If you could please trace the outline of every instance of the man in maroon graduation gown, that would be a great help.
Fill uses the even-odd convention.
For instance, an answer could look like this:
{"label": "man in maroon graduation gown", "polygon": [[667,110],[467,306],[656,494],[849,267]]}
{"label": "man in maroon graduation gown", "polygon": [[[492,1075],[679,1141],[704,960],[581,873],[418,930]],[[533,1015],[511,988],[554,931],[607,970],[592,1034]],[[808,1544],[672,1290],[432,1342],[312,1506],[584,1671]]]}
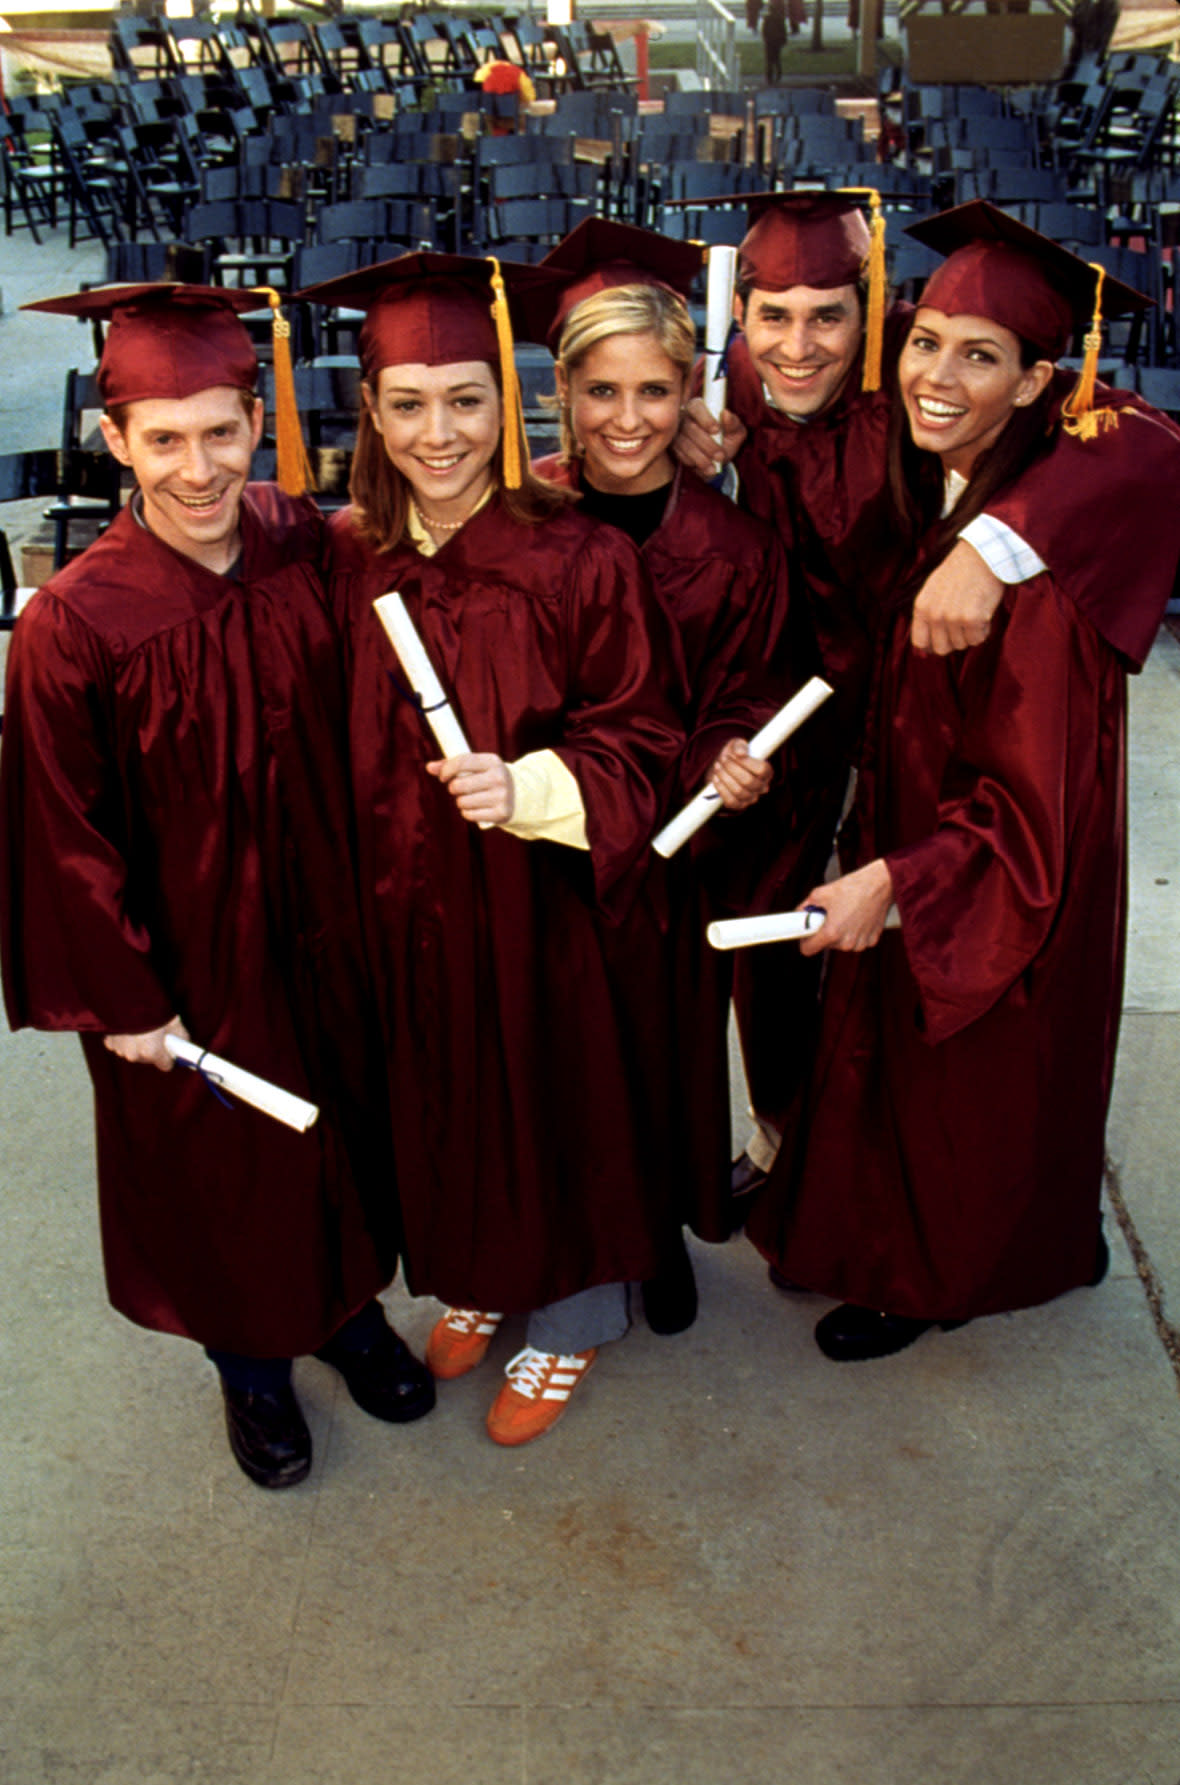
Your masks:
{"label": "man in maroon graduation gown", "polygon": [[[312,504],[246,481],[262,423],[255,350],[235,310],[261,308],[257,296],[187,287],[120,288],[34,306],[111,319],[99,373],[107,445],[135,474],[139,489],[104,537],[35,595],[12,638],[0,787],[0,937],[11,1025],[79,1031],[95,1089],[101,1227],[110,1300],[133,1321],[201,1342],[220,1369],[231,1449],[248,1477],[267,1488],[293,1485],[310,1470],[311,1441],[290,1386],[291,1357],[316,1350],[340,1370],[358,1402],[380,1419],[416,1419],[434,1403],[431,1377],[387,1326],[375,1295],[391,1277],[397,1252],[378,1042],[374,1045],[356,899],[343,742],[346,715],[338,647],[319,584],[320,521]],[[320,1122],[301,1135],[246,1107],[224,1107],[196,1074],[171,1071],[166,1035],[178,1033],[323,1106]]]}
{"label": "man in maroon graduation gown", "polygon": [[[735,312],[744,332],[731,344],[721,456],[735,458],[741,505],[774,523],[793,554],[797,612],[810,618],[819,668],[838,694],[797,739],[807,797],[771,834],[755,909],[788,909],[821,877],[859,745],[874,612],[866,597],[889,545],[885,450],[898,353],[912,312],[900,304],[883,318],[881,354],[866,351],[865,313],[884,301],[869,279],[872,240],[859,195],[802,193],[754,207],[752,225],[742,245]],[[1133,429],[1122,429],[1088,446],[1060,433],[1052,453],[973,521],[915,599],[913,644],[940,654],[982,642],[1005,591],[1047,563],[1062,588],[1114,648],[1130,658],[1145,655],[1155,617],[1154,603],[1104,576],[1087,544],[1095,534],[1126,541],[1129,516],[1153,468],[1140,465]],[[816,978],[791,944],[755,950],[736,964],[735,999],[757,1132],[735,1167],[734,1189],[748,1191],[763,1183],[792,1093],[809,1062]],[[696,402],[681,442],[691,464],[708,470],[713,422]],[[1174,499],[1162,478],[1151,486],[1162,505]],[[1103,401],[1135,402],[1109,392]]]}

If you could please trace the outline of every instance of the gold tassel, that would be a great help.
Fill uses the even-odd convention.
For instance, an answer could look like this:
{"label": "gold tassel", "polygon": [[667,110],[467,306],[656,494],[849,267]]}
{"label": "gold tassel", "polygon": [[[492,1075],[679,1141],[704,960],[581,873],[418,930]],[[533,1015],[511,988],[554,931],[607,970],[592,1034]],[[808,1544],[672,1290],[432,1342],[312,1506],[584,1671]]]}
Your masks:
{"label": "gold tassel", "polygon": [[871,210],[870,243],[866,264],[868,275],[862,391],[875,393],[881,385],[887,278],[886,255],[886,225],[879,192],[873,187],[840,187],[841,195],[867,197]]}
{"label": "gold tassel", "polygon": [[1118,411],[1110,406],[1095,410],[1094,404],[1098,359],[1102,343],[1102,293],[1106,270],[1098,263],[1089,263],[1096,276],[1094,307],[1089,331],[1085,335],[1083,365],[1076,384],[1062,407],[1062,427],[1065,432],[1084,441],[1092,440],[1104,429],[1118,427]]}
{"label": "gold tassel", "polygon": [[524,424],[522,396],[515,366],[513,338],[506,291],[499,261],[494,257],[488,257],[492,268],[491,283],[493,295],[492,312],[498,340],[504,413],[503,438],[503,472],[505,488],[520,489],[523,479],[523,472],[529,468],[529,456]]}
{"label": "gold tassel", "polygon": [[272,311],[273,362],[275,397],[276,481],[286,494],[298,497],[315,488],[315,481],[307,455],[295,395],[290,343],[291,326],[282,313],[280,292],[272,288],[258,288],[259,295],[265,297]]}

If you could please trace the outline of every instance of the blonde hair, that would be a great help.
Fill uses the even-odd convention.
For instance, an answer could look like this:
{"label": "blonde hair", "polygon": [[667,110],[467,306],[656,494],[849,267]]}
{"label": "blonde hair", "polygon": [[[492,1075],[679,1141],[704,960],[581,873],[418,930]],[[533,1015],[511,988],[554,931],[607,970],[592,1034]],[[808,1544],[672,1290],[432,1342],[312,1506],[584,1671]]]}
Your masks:
{"label": "blonde hair", "polygon": [[[567,377],[580,366],[591,349],[604,340],[615,336],[650,334],[688,383],[696,356],[696,331],[685,300],[665,286],[638,283],[608,288],[584,299],[571,311],[564,324],[555,357],[556,363]],[[571,423],[568,405],[555,396],[559,411],[561,457],[568,461],[579,454]]]}

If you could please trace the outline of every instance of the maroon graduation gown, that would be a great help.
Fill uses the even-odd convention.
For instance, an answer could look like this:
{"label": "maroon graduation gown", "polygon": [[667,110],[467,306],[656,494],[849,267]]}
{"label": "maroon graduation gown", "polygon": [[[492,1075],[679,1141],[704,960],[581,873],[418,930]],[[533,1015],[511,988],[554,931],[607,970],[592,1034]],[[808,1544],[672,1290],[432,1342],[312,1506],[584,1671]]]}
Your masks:
{"label": "maroon graduation gown", "polygon": [[[243,1354],[279,1356],[310,1352],[390,1279],[395,1259],[388,1160],[352,862],[342,665],[317,570],[321,524],[313,508],[256,485],[243,498],[241,580],[217,576],[158,541],[125,510],[106,535],[34,596],[12,637],[0,783],[4,844],[0,936],[11,1025],[80,1031],[95,1089],[101,1226],[109,1293],[115,1308],[139,1323]],[[223,1107],[193,1072],[126,1064],[102,1046],[102,1034],[149,1032],[176,1015],[207,1048],[324,1106],[321,1120],[303,1136],[244,1106]]]}
{"label": "maroon graduation gown", "polygon": [[860,840],[854,866],[883,854],[891,868],[902,927],[870,952],[830,956],[819,1048],[810,1087],[747,1232],[785,1274],[809,1289],[892,1314],[956,1320],[1037,1303],[1090,1280],[1096,1259],[1104,1131],[1119,1016],[1123,940],[1125,671],[1120,660],[1047,575],[1009,591],[986,644],[951,658],[921,657],[908,646],[908,613],[888,624],[857,803]]}
{"label": "maroon graduation gown", "polygon": [[[773,522],[793,553],[798,615],[810,621],[825,674],[839,694],[814,720],[803,743],[811,752],[808,809],[798,804],[786,822],[782,848],[767,870],[751,909],[789,909],[822,877],[851,762],[858,749],[881,557],[888,551],[887,438],[897,362],[914,311],[898,304],[887,318],[882,390],[863,393],[859,358],[833,408],[802,425],[771,409],[742,339],[730,350],[730,406],[750,430],[737,459],[743,505]],[[988,512],[1020,534],[1050,568],[1063,591],[1132,667],[1142,663],[1160,621],[1155,591],[1174,577],[1180,525],[1173,459],[1160,451],[1160,430],[1177,430],[1131,395],[1099,387],[1097,402],[1124,412],[1120,425],[1084,443],[1058,429],[1049,452],[989,504]],[[791,945],[754,950],[737,963],[735,997],[752,1100],[757,1111],[781,1122],[807,1051],[807,1023],[785,1036],[778,1014],[785,1003],[813,1014],[816,974]],[[1131,580],[1109,575],[1126,553],[1142,572]],[[1063,371],[1055,379],[1058,404],[1070,393],[1075,377]]]}
{"label": "maroon graduation gown", "polygon": [[[346,511],[333,522],[334,592],[349,633],[353,662],[351,726],[362,874],[386,1036],[407,1279],[412,1289],[457,1305],[523,1312],[593,1285],[653,1275],[670,1210],[659,1093],[647,1096],[664,1019],[650,967],[658,946],[639,882],[658,812],[655,784],[672,770],[683,738],[665,682],[668,642],[633,546],[570,510],[532,528],[512,521],[495,498],[430,559],[408,544],[377,554],[360,543]],[[474,748],[509,760],[552,748],[577,780],[586,814],[590,853],[470,825],[423,765],[439,754],[421,715],[403,693],[396,659],[370,604],[389,589],[399,591]]]}
{"label": "maroon graduation gown", "polygon": [[[688,474],[677,472],[660,525],[640,548],[655,592],[671,616],[680,648],[688,741],[681,761],[677,806],[698,790],[723,745],[735,736],[749,739],[804,679],[793,674],[786,560],[773,531]],[[669,977],[667,1058],[674,1068],[667,1088],[669,1148],[681,1217],[704,1239],[724,1240],[731,1232],[728,1185],[731,1153],[728,1042],[732,957],[709,948],[704,933],[712,918],[744,909],[762,871],[760,854],[767,827],[757,822],[757,806],[747,813],[719,815],[670,865],[671,917],[669,936],[661,941]],[[555,457],[536,464],[536,473],[566,487],[578,487],[578,467]]]}

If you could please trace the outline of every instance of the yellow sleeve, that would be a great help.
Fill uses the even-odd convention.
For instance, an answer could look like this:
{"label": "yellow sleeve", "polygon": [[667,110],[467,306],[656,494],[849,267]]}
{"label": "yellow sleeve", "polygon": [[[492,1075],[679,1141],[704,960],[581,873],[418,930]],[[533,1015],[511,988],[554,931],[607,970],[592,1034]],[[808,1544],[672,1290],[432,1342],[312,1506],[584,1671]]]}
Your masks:
{"label": "yellow sleeve", "polygon": [[498,827],[525,840],[549,840],[582,850],[589,850],[584,808],[576,779],[562,760],[551,750],[534,751],[508,766],[514,783],[514,806],[512,819]]}

